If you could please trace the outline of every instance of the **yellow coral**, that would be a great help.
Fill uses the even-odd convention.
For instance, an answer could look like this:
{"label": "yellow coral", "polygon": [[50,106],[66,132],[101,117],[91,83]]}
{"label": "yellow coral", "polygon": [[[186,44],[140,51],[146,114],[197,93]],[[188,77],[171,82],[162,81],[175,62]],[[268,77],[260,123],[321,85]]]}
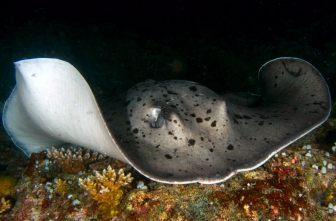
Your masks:
{"label": "yellow coral", "polygon": [[0,205],[0,214],[8,210],[8,208],[9,210],[11,206],[10,201],[6,201],[5,198],[1,198]]}
{"label": "yellow coral", "polygon": [[90,176],[84,179],[79,178],[79,186],[84,189],[88,192],[91,198],[99,202],[100,206],[99,205],[99,210],[104,213],[104,215],[111,217],[118,213],[117,208],[121,200],[123,192],[119,187],[125,186],[130,183],[133,179],[130,173],[125,176],[123,169],[120,169],[117,174],[116,171],[109,166],[106,171],[105,169],[100,173],[96,171],[94,176]]}
{"label": "yellow coral", "polygon": [[65,180],[64,181],[61,179],[57,179],[53,182],[55,182],[54,187],[57,192],[62,194],[66,193],[67,188],[67,184]]}

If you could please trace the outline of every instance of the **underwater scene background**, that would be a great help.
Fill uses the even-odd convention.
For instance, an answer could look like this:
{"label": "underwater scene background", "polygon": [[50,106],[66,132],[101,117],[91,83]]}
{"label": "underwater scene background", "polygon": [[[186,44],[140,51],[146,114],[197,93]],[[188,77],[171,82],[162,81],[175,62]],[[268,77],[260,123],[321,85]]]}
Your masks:
{"label": "underwater scene background", "polygon": [[[130,1],[24,1],[17,1],[9,1],[0,7],[0,100],[1,110],[15,84],[14,62],[24,59],[43,57],[56,58],[67,61],[76,67],[88,82],[100,105],[138,83],[148,79],[161,80],[181,79],[197,82],[221,94],[238,91],[259,93],[257,77],[259,68],[266,62],[278,57],[297,57],[308,61],[321,72],[329,86],[332,98],[336,98],[336,13],[331,1],[294,0],[290,1]],[[181,185],[168,185],[151,181],[123,163],[95,153],[77,148],[67,150],[51,149],[45,152],[33,154],[29,160],[10,140],[4,129],[0,127],[0,220],[336,220],[336,135],[335,104],[332,100],[333,110],[330,117],[323,125],[277,154],[262,166],[252,171],[241,173],[222,183],[210,185],[195,184]],[[108,191],[102,191],[101,187],[108,187]]]}

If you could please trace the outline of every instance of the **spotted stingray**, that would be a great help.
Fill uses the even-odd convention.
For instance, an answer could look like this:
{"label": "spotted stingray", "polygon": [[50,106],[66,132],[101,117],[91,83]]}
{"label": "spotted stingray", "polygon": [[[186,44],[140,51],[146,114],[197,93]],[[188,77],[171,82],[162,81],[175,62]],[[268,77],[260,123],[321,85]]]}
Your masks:
{"label": "spotted stingray", "polygon": [[138,84],[106,108],[105,117],[109,128],[123,153],[131,165],[144,174],[154,180],[170,183],[216,183],[227,179],[238,172],[254,169],[262,164],[277,152],[315,128],[327,119],[330,111],[330,97],[327,85],[319,72],[311,65],[303,60],[291,58],[281,58],[268,62],[262,66],[259,72],[259,79],[262,92],[259,96],[241,93],[232,93],[221,96],[206,87],[194,82],[177,80],[159,82],[149,81]]}
{"label": "spotted stingray", "polygon": [[246,93],[232,93],[222,96],[195,82],[176,80],[158,82],[148,81],[136,85],[109,103],[101,105],[102,113],[86,81],[71,64],[57,59],[39,58],[15,62],[17,84],[6,103],[3,112],[3,125],[12,140],[26,155],[43,150],[47,147],[71,143],[97,151],[130,164],[141,173],[151,179],[166,183],[189,183],[198,182],[208,184],[224,181],[238,172],[252,170],[262,164],[279,151],[323,123],[329,115],[331,107],[331,100],[327,84],[319,72],[308,62],[295,58],[279,58],[268,62],[262,66],[259,72],[259,79],[261,91],[260,96]]}

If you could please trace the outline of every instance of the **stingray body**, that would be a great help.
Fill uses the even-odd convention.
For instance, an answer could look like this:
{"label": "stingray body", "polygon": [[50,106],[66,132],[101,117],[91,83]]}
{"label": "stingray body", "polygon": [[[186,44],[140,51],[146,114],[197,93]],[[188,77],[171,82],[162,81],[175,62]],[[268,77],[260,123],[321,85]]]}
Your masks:
{"label": "stingray body", "polygon": [[[129,163],[142,174],[154,180],[167,183],[192,183],[197,182],[209,184],[223,181],[240,171],[245,171],[253,169],[261,165],[277,152],[315,128],[326,120],[330,112],[330,96],[327,84],[319,72],[307,62],[297,58],[280,58],[271,61],[262,66],[259,72],[259,79],[262,92],[259,96],[242,93],[233,93],[222,96],[195,82],[176,80],[159,82],[147,81],[136,85],[128,91],[106,104],[102,105],[104,121],[98,124],[100,133],[92,132],[94,141],[102,144],[98,145],[90,143],[86,147],[101,152]],[[4,113],[4,125],[7,131],[18,146],[28,141],[35,145],[40,145],[42,150],[48,144],[48,139],[41,145],[29,135],[22,135],[18,122],[12,124],[17,106],[22,108],[24,101],[20,100],[21,93],[13,92],[11,98],[7,101]],[[34,130],[23,128],[33,134],[42,129],[48,132],[41,132],[38,137],[51,137],[51,141],[67,142],[84,145],[80,140],[85,136],[85,140],[90,140],[90,132],[80,135],[81,131],[87,127],[85,118],[78,117],[81,113],[77,106],[66,109],[76,111],[77,120],[83,126],[69,127],[72,131],[66,131],[71,134],[67,140],[52,133],[57,129],[57,121],[47,127],[56,127],[50,132],[33,119]],[[34,109],[29,111],[24,110],[20,113],[30,119],[35,117]],[[93,114],[101,122],[101,115],[98,108],[94,108]],[[27,154],[37,150],[27,145],[24,149]],[[90,131],[94,131],[94,120],[90,119]],[[38,111],[38,119],[46,110]],[[80,90],[73,92],[80,95]],[[69,119],[69,124],[75,124]],[[82,111],[84,115],[89,112]],[[99,133],[103,134],[101,140]],[[62,103],[67,106],[67,101]],[[62,130],[68,128],[63,126]],[[90,101],[94,106],[95,102]]]}

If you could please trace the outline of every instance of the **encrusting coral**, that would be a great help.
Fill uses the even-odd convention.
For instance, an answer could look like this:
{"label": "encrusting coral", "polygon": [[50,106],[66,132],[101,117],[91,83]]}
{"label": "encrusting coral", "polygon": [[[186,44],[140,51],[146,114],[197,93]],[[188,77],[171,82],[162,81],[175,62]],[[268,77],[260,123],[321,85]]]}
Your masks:
{"label": "encrusting coral", "polygon": [[87,191],[90,197],[95,200],[99,203],[99,209],[101,214],[104,214],[105,217],[112,217],[118,214],[117,206],[120,204],[121,198],[123,194],[121,187],[125,186],[130,183],[133,179],[130,173],[125,176],[123,169],[120,169],[117,174],[116,171],[109,166],[108,166],[107,170],[105,169],[100,173],[97,171],[95,171],[95,176],[90,176],[84,179],[79,178],[79,186]]}
{"label": "encrusting coral", "polygon": [[5,198],[1,198],[0,205],[0,214],[8,210],[8,208],[9,210],[11,206],[10,201],[6,201]]}
{"label": "encrusting coral", "polygon": [[61,168],[63,172],[74,173],[76,173],[82,170],[84,170],[86,165],[95,161],[105,159],[105,156],[96,152],[91,151],[87,149],[84,150],[84,153],[82,148],[77,148],[71,147],[67,149],[61,148],[62,149],[57,149],[54,147],[50,148],[52,149],[47,149],[47,157],[55,161]]}
{"label": "encrusting coral", "polygon": [[0,176],[0,197],[8,196],[14,188],[17,182],[17,180],[10,176]]}

